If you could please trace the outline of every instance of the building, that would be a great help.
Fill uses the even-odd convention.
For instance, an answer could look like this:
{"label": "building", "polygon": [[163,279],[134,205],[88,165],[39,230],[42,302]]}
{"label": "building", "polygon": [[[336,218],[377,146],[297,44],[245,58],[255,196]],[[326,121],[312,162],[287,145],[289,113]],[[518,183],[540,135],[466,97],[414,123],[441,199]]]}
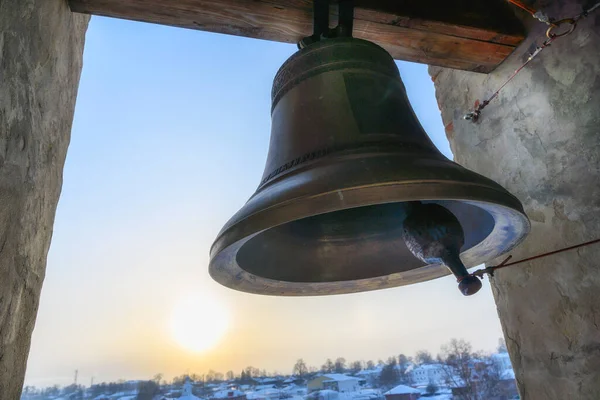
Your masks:
{"label": "building", "polygon": [[386,400],[415,400],[419,399],[421,395],[420,391],[412,387],[403,385],[399,385],[384,394]]}
{"label": "building", "polygon": [[246,394],[238,390],[222,390],[214,393],[210,398],[210,400],[247,400]]}
{"label": "building", "polygon": [[493,361],[493,362],[497,364],[502,370],[512,370],[512,366],[510,358],[508,353],[498,353],[490,355]]}
{"label": "building", "polygon": [[183,385],[183,389],[182,394],[179,398],[179,400],[200,400],[200,398],[196,396],[192,393],[193,386],[190,379],[188,377]]}
{"label": "building", "polygon": [[315,377],[307,382],[307,387],[309,392],[326,389],[338,392],[354,392],[359,390],[360,386],[360,379],[358,378],[342,374],[322,374]]}
{"label": "building", "polygon": [[377,383],[383,367],[382,365],[378,365],[371,369],[365,369],[355,374],[358,377],[362,379],[367,383],[374,386],[378,384]]}
{"label": "building", "polygon": [[409,379],[412,384],[416,386],[427,386],[429,383],[433,383],[437,385],[443,385],[446,379],[446,373],[445,366],[441,364],[424,364],[413,368],[406,372],[409,374]]}
{"label": "building", "polygon": [[285,385],[290,385],[292,384],[300,386],[300,385],[304,385],[306,384],[306,380],[298,376],[293,376],[289,378],[284,380],[283,383]]}
{"label": "building", "polygon": [[461,396],[465,397],[473,393],[477,393],[481,396],[485,396],[485,400],[511,400],[517,398],[519,394],[516,383],[514,372],[512,369],[507,369],[501,373],[497,382],[491,391],[487,393],[487,389],[476,373],[473,374],[471,382],[467,383],[457,376],[453,377],[453,383],[450,385],[451,389],[452,395],[457,397]]}
{"label": "building", "polygon": [[306,397],[307,400],[339,400],[339,392],[330,390],[319,390],[313,392]]}

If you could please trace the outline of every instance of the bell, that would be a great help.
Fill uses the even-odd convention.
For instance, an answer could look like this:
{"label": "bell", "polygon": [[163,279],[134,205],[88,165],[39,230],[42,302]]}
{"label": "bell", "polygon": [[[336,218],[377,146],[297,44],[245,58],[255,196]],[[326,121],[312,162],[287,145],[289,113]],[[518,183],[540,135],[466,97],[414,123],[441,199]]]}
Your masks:
{"label": "bell", "polygon": [[437,150],[424,131],[410,106],[397,68],[391,56],[379,46],[364,40],[342,37],[319,41],[299,51],[286,61],[275,77],[272,93],[272,128],[269,151],[264,174],[257,190],[240,211],[232,217],[219,234],[211,249],[210,274],[218,282],[235,290],[268,295],[326,295],[357,292],[418,283],[454,273],[461,284],[463,293],[470,294],[479,289],[465,269],[495,258],[517,245],[529,231],[529,222],[519,201],[498,184],[447,159]]}

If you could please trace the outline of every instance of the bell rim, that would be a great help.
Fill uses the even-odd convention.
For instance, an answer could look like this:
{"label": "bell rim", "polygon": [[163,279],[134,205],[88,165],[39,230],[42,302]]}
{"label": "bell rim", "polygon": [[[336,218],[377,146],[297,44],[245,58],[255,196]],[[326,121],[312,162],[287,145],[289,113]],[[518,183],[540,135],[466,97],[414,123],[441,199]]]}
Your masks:
{"label": "bell rim", "polygon": [[[209,274],[217,282],[231,289],[249,293],[279,296],[315,296],[353,293],[401,286],[423,282],[449,275],[450,271],[442,265],[431,264],[418,268],[393,274],[351,281],[311,282],[297,282],[279,281],[253,274],[241,268],[236,259],[237,254],[244,244],[261,233],[292,221],[317,215],[356,207],[413,201],[459,201],[482,208],[493,216],[495,222],[492,232],[479,243],[461,253],[461,257],[468,268],[476,266],[505,254],[524,240],[530,229],[530,223],[518,199],[504,189],[487,186],[478,183],[454,182],[445,180],[441,181],[389,183],[341,189],[319,194],[310,198],[297,198],[276,206],[266,208],[235,222],[222,231],[214,242],[210,252]],[[446,195],[427,195],[425,190],[419,194],[411,196],[393,196],[394,192],[405,192],[409,186],[419,189],[431,188],[432,184],[442,185],[449,189]],[[322,207],[312,208],[310,213],[289,214],[289,208],[301,203],[306,209],[306,201],[320,203]],[[364,193],[371,190],[388,193],[380,196],[386,201],[364,202]],[[353,190],[362,203],[352,206],[342,205],[339,200],[340,194],[347,199]],[[287,217],[263,227],[256,225],[256,220],[273,220],[273,214]],[[510,227],[515,230],[511,237],[505,238],[501,247],[497,245],[498,240]],[[259,226],[260,228],[243,235],[244,225],[249,226]],[[460,194],[451,195],[452,189],[460,188]]]}

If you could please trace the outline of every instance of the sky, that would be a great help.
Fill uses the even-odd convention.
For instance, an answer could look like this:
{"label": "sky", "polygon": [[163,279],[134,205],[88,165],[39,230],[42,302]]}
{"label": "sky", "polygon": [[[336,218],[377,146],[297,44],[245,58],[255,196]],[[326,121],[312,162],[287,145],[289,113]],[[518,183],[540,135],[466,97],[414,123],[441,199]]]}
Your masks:
{"label": "sky", "polygon": [[[321,366],[326,358],[344,357],[349,361],[382,359],[402,353],[410,355],[423,348],[435,353],[452,338],[465,338],[477,349],[493,352],[502,333],[487,279],[479,294],[469,298],[460,295],[453,277],[392,289],[348,295],[294,298],[259,296],[232,291],[215,283],[208,275],[209,248],[224,223],[243,205],[256,188],[263,173],[270,131],[270,94],[273,77],[282,63],[297,49],[292,45],[99,17],[93,17],[87,32],[84,61],[71,138],[42,295],[28,363],[26,385],[72,384],[75,369],[82,384],[123,379],[147,379],[160,372],[167,378],[185,373],[240,371],[247,366],[289,374],[296,360],[303,357],[309,366]],[[425,65],[397,62],[414,110],[436,146],[451,159],[432,85]],[[185,341],[198,339],[209,347],[199,351]]]}

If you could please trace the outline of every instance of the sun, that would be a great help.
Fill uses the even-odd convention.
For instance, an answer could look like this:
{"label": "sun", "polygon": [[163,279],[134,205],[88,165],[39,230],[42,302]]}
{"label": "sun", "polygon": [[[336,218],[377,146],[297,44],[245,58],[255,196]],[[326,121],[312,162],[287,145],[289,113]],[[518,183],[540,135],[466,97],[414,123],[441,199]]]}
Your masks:
{"label": "sun", "polygon": [[194,352],[201,352],[206,351],[216,346],[226,333],[229,326],[229,314],[227,309],[221,301],[216,296],[206,293],[196,293],[181,297],[174,307],[171,318],[170,328],[172,337],[178,344],[187,349]]}

